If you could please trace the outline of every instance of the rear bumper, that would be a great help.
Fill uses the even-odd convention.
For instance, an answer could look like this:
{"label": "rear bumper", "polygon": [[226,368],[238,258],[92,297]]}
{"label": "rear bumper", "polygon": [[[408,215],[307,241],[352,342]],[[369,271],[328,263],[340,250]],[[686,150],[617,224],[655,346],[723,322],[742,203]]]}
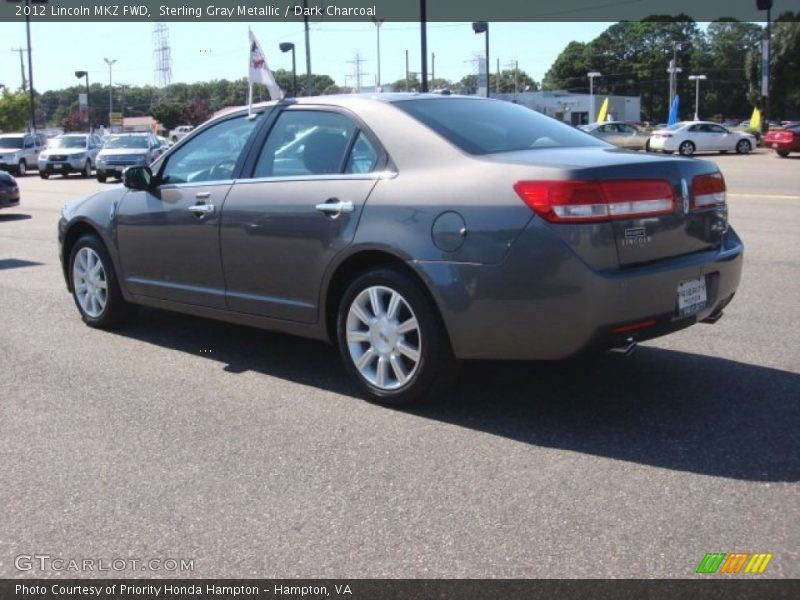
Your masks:
{"label": "rear bumper", "polygon": [[38,169],[40,173],[52,174],[67,173],[77,173],[82,171],[85,165],[86,159],[82,159],[74,161],[52,162],[38,160]]}
{"label": "rear bumper", "polygon": [[[412,264],[427,282],[439,307],[457,357],[464,359],[562,359],[594,347],[612,347],[630,338],[644,340],[685,328],[717,313],[730,301],[740,282],[743,259],[743,244],[734,231],[729,228],[719,248],[664,260],[644,266],[611,271],[600,271],[590,268],[562,240],[529,227],[510,250],[504,261],[497,265],[433,262]],[[677,317],[677,290],[679,282],[706,276],[708,302],[706,308],[689,317]],[[656,322],[648,327],[622,333],[613,333],[617,327],[650,320]]]}

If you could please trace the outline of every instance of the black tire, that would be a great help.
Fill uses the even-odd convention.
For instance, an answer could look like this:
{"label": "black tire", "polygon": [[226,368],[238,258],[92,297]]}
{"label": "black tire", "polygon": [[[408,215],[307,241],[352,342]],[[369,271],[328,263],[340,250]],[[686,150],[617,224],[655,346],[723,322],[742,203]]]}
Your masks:
{"label": "black tire", "polygon": [[649,152],[651,151],[649,138],[648,141],[647,139],[644,146],[644,150],[645,152]]}
{"label": "black tire", "polygon": [[82,178],[87,178],[91,177],[91,163],[88,159],[85,163],[84,167],[80,174]]}
{"label": "black tire", "polygon": [[106,175],[98,173],[97,176],[97,181],[100,183],[105,183],[107,179]]}
{"label": "black tire", "polygon": [[775,152],[777,153],[779,157],[784,158],[788,157],[790,153],[790,151],[784,150],[779,150]]}
{"label": "black tire", "polygon": [[688,141],[681,142],[678,149],[679,154],[683,156],[691,156],[696,152],[696,147],[693,142],[686,140]]}
{"label": "black tire", "polygon": [[16,170],[16,177],[25,177],[27,174],[27,164],[25,159],[21,159],[18,164]]}
{"label": "black tire", "polygon": [[667,150],[663,150],[661,151],[665,154],[673,154],[674,152],[675,151]]}
{"label": "black tire", "polygon": [[[121,324],[129,318],[133,312],[134,306],[127,302],[122,295],[114,269],[113,263],[105,246],[96,234],[86,234],[77,241],[71,250],[68,265],[68,272],[70,284],[74,301],[83,321],[91,327],[104,329],[111,328]],[[76,290],[75,271],[75,262],[79,253],[84,248],[88,249],[98,256],[102,265],[103,273],[101,280],[105,282],[106,289],[105,304],[101,311],[97,314],[91,314],[85,310],[80,301]]]}
{"label": "black tire", "polygon": [[[367,399],[377,403],[395,406],[431,400],[447,389],[455,381],[456,363],[444,327],[433,304],[416,282],[400,271],[390,267],[378,267],[359,276],[350,285],[342,296],[337,312],[337,339],[339,350],[347,372],[357,382]],[[406,306],[398,310],[396,322],[406,322],[411,317],[416,317],[417,331],[411,334],[411,345],[416,345],[419,358],[414,367],[407,369],[408,380],[393,389],[378,386],[368,380],[356,366],[347,337],[348,321],[352,305],[360,295],[368,289],[378,287],[399,294]],[[405,361],[397,349],[399,343],[410,342],[404,335],[402,339],[394,338],[394,346],[389,343],[392,359],[383,358],[387,376],[398,385],[400,380],[390,361]],[[353,343],[369,346],[368,350],[373,348],[371,341]],[[376,374],[381,360],[376,354],[375,367]],[[372,336],[372,327],[363,332]],[[383,299],[384,308],[389,303],[388,299]],[[409,312],[405,317],[401,316],[403,310]],[[384,342],[388,339],[380,334]]]}
{"label": "black tire", "polygon": [[748,154],[753,149],[751,144],[748,140],[744,139],[739,141],[736,145],[736,152],[739,154]]}
{"label": "black tire", "polygon": [[39,173],[39,174],[42,179],[48,179],[50,174],[48,172],[44,171],[43,171]]}

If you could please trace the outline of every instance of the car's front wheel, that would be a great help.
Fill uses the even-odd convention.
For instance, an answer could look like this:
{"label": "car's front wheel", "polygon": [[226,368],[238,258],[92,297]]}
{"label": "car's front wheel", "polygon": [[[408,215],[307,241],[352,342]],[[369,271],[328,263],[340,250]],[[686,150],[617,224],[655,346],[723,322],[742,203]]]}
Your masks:
{"label": "car's front wheel", "polygon": [[377,268],[358,277],[349,287],[343,296],[339,306],[337,324],[338,345],[348,372],[359,384],[370,400],[389,405],[399,405],[433,398],[444,390],[453,380],[455,373],[455,360],[447,337],[431,302],[417,284],[405,274],[392,268]]}
{"label": "car's front wheel", "polygon": [[747,140],[740,140],[736,146],[736,152],[740,154],[748,154],[751,150],[751,143]]}
{"label": "car's front wheel", "polygon": [[98,172],[97,175],[97,181],[100,183],[105,183],[107,179],[107,176]]}
{"label": "car's front wheel", "polygon": [[90,326],[100,328],[112,327],[124,321],[130,314],[132,307],[122,296],[110,256],[101,240],[96,235],[88,234],[80,238],[73,247],[70,254],[69,267],[70,282],[74,300],[84,322]]}

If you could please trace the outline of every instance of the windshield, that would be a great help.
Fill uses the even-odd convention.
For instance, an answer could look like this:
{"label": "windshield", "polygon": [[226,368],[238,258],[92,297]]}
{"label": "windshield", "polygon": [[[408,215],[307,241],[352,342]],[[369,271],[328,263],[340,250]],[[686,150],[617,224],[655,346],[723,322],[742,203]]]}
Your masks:
{"label": "windshield", "polygon": [[23,137],[0,137],[0,148],[13,149],[22,148],[23,144]]}
{"label": "windshield", "polygon": [[104,145],[104,149],[134,148],[132,149],[144,149],[148,148],[148,139],[143,136],[111,136]]}
{"label": "windshield", "polygon": [[73,137],[58,137],[48,140],[48,148],[86,148],[86,137],[82,136],[75,136]]}
{"label": "windshield", "polygon": [[418,120],[464,151],[473,154],[484,154],[542,148],[565,147],[607,147],[606,143],[575,128],[522,106],[510,102],[461,98],[435,99],[429,98],[398,101],[394,105]]}

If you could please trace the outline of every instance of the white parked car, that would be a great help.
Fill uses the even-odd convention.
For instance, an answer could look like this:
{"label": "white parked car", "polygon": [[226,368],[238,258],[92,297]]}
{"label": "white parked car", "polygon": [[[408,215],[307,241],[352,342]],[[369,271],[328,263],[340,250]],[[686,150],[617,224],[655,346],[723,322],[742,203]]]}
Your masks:
{"label": "white parked car", "polygon": [[176,143],[191,132],[195,128],[190,125],[181,125],[170,131],[169,136],[170,141]]}
{"label": "white parked car", "polygon": [[756,136],[745,132],[733,131],[714,122],[692,121],[690,122],[680,122],[653,132],[649,143],[651,151],[661,151],[667,153],[679,152],[681,155],[690,156],[697,152],[724,152],[733,151],[744,154],[748,153],[757,146]]}

